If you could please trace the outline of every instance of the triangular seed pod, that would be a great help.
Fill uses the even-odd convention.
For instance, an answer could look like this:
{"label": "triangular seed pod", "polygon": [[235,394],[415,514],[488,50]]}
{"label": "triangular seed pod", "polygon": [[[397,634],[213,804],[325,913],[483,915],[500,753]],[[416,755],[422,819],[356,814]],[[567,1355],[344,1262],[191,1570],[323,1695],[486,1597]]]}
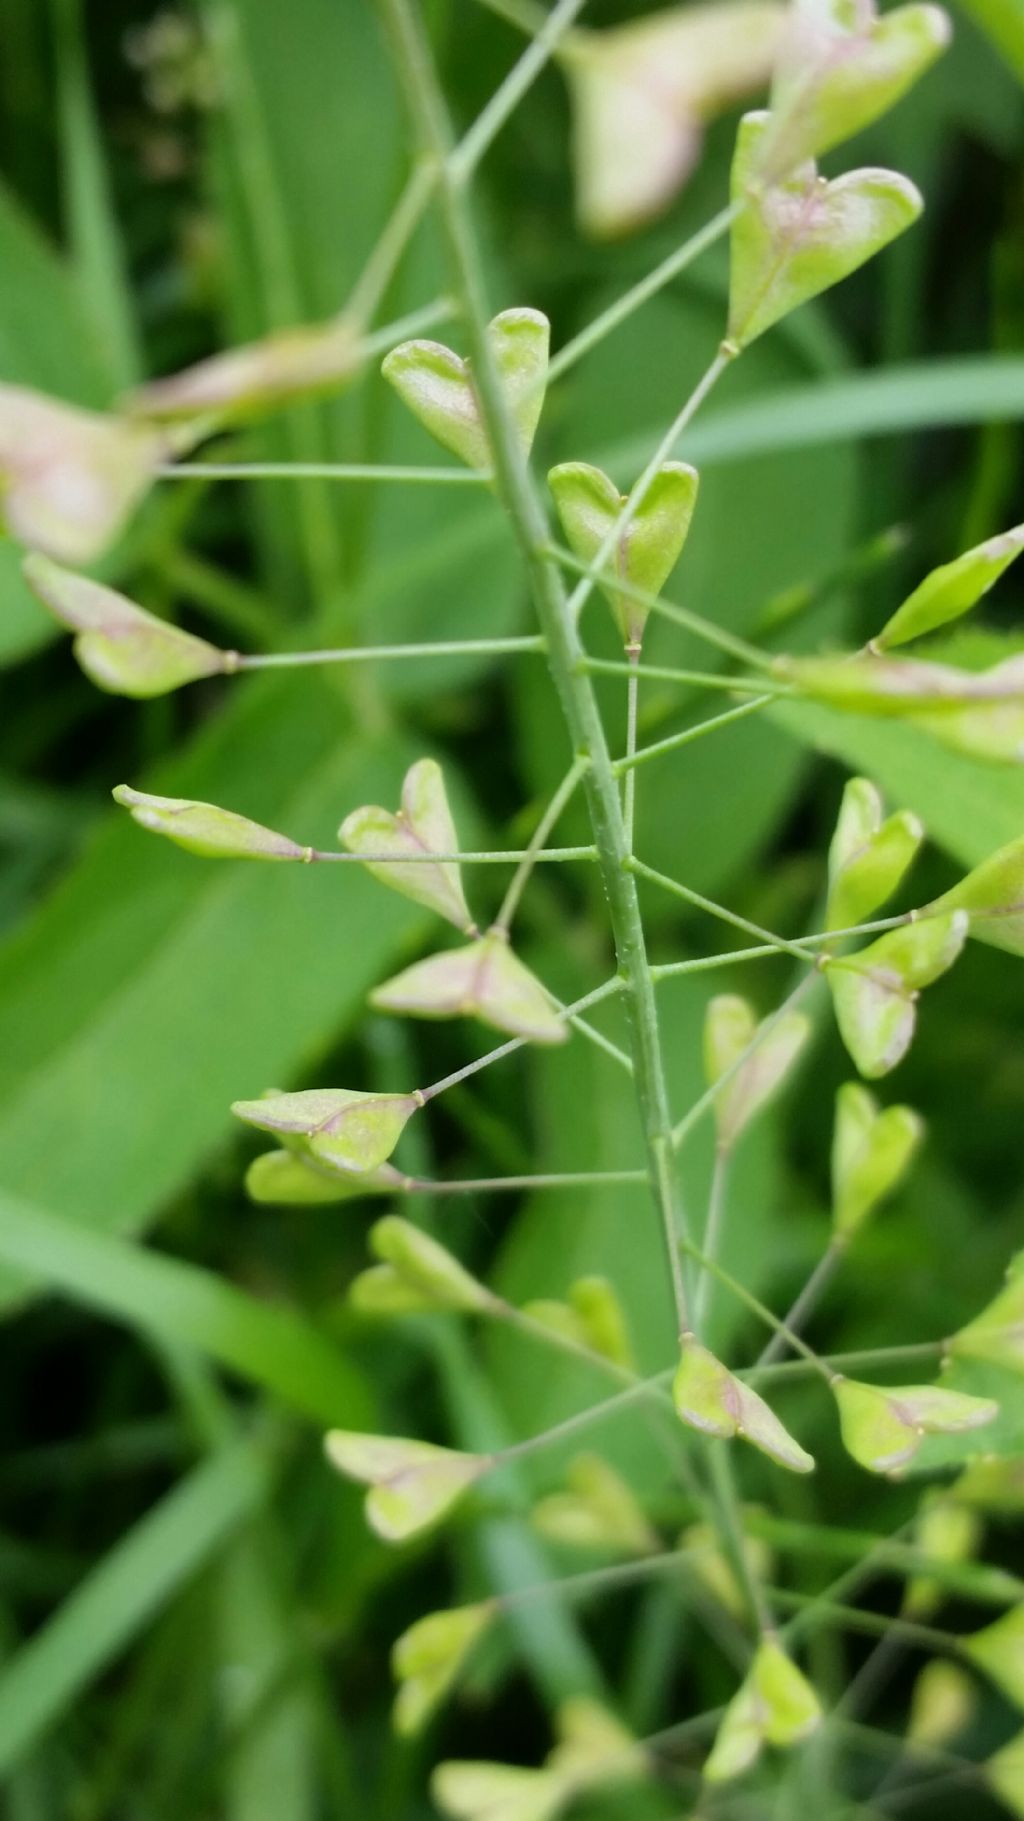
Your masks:
{"label": "triangular seed pod", "polygon": [[1024,1730],[1014,1736],[1006,1745],[990,1757],[983,1768],[986,1782],[1013,1816],[1024,1819]]}
{"label": "triangular seed pod", "polygon": [[868,919],[895,891],[915,857],[925,832],[917,817],[908,812],[898,812],[883,821],[882,801],[875,787],[863,778],[852,778],[847,783],[829,854],[829,889],[826,924],[828,930],[850,928]]}
{"label": "triangular seed pod", "polygon": [[465,1313],[489,1314],[501,1308],[500,1301],[463,1267],[450,1251],[411,1222],[398,1216],[388,1215],[374,1224],[369,1235],[370,1248],[378,1259],[423,1299],[423,1306]]}
{"label": "triangular seed pod", "polygon": [[637,1557],[657,1552],[659,1541],[630,1487],[608,1463],[593,1453],[577,1456],[565,1471],[568,1490],[550,1494],[536,1503],[530,1516],[533,1527],[550,1542]]}
{"label": "triangular seed pod", "polygon": [[713,1784],[736,1778],[752,1765],[766,1743],[781,1749],[790,1748],[806,1739],[818,1726],[823,1715],[820,1704],[811,1684],[787,1655],[774,1635],[766,1635],[758,1646],[746,1678],[726,1710],[704,1769],[705,1780]]}
{"label": "triangular seed pod", "polygon": [[159,420],[208,420],[218,428],[281,407],[303,397],[340,391],[356,378],[362,367],[361,341],[355,326],[340,316],[323,323],[276,331],[256,341],[221,352],[184,370],[149,383],[128,395],[124,408],[137,417]]}
{"label": "triangular seed pod", "polygon": [[188,851],[206,858],[248,859],[273,862],[310,861],[314,850],[302,847],[287,837],[233,812],[204,802],[164,797],[138,791],[127,785],[119,785],[112,792],[114,801],[129,809],[134,821],[148,831],[165,836]]}
{"label": "triangular seed pod", "polygon": [[948,563],[933,570],[903,603],[872,642],[872,648],[880,651],[904,644],[960,617],[974,607],[1024,549],[1024,525],[1019,525],[985,541]]}
{"label": "triangular seed pod", "polygon": [[572,31],[557,54],[569,84],[573,125],[573,166],[578,220],[585,233],[604,239],[630,232],[661,212],[684,182],[699,155],[705,125],[716,114],[767,84],[786,9],[772,0],[715,0],[714,4],[676,6],[601,32]]}
{"label": "triangular seed pod", "polygon": [[950,749],[991,762],[1016,763],[1024,762],[1024,660],[1018,653],[985,671],[975,672],[911,658],[851,654],[845,657],[779,658],[772,664],[776,676],[803,695],[851,713],[903,717]]}
{"label": "triangular seed pod", "polygon": [[515,956],[503,931],[493,930],[466,947],[433,955],[378,987],[369,997],[377,1009],[429,1018],[476,1016],[492,1028],[539,1043],[552,1045],[566,1042],[569,1032],[565,1020],[560,1018],[539,981]]}
{"label": "triangular seed pod", "polygon": [[918,1452],[926,1434],[956,1434],[986,1425],[999,1413],[996,1402],[946,1390],[940,1386],[877,1387],[837,1376],[833,1382],[844,1446],[854,1459],[871,1472],[886,1473],[904,1467]]}
{"label": "triangular seed pod", "polygon": [[386,1163],[377,1169],[358,1173],[348,1170],[339,1170],[291,1149],[281,1149],[260,1154],[250,1165],[245,1178],[246,1193],[257,1203],[283,1206],[328,1205],[369,1197],[393,1194],[404,1190],[409,1180]]}
{"label": "triangular seed pod", "polygon": [[[781,1087],[811,1034],[811,1021],[797,1011],[764,1022],[764,1035],[748,1002],[736,995],[718,995],[709,1002],[704,1023],[704,1070],[708,1085],[713,1087],[731,1067],[734,1072],[715,1098],[715,1115],[718,1144],[723,1151],[731,1149],[749,1123]],[[749,1048],[751,1053],[736,1067],[737,1059]]]}
{"label": "triangular seed pod", "polygon": [[556,1712],[555,1721],[558,1740],[545,1761],[545,1767],[565,1777],[577,1791],[601,1787],[604,1783],[642,1775],[646,1767],[642,1750],[634,1736],[606,1706],[589,1696],[574,1696],[561,1703]]}
{"label": "triangular seed pod", "polygon": [[454,1821],[552,1821],[568,1802],[573,1792],[572,1784],[564,1777],[550,1770],[522,1768],[482,1761],[447,1761],[436,1766],[430,1781],[431,1794],[439,1810]]}
{"label": "triangular seed pod", "polygon": [[580,1319],[586,1343],[590,1350],[624,1368],[633,1369],[634,1360],[625,1313],[613,1285],[604,1276],[592,1275],[577,1280],[569,1287],[568,1299],[571,1309]]}
{"label": "triangular seed pod", "polygon": [[[915,1522],[912,1547],[938,1565],[954,1565],[972,1560],[978,1551],[982,1535],[982,1525],[978,1512],[945,1493],[926,1495]],[[905,1616],[915,1619],[927,1619],[941,1605],[945,1586],[930,1573],[921,1573],[908,1580],[903,1608]]]}
{"label": "triangular seed pod", "polygon": [[[691,1557],[688,1568],[720,1605],[740,1624],[746,1620],[748,1608],[746,1594],[731,1561],[721,1545],[721,1537],[713,1524],[701,1522],[688,1526],[679,1537],[679,1547]],[[771,1547],[761,1538],[745,1534],[742,1539],[742,1548],[750,1578],[757,1584],[769,1581],[774,1563]]]}
{"label": "triangular seed pod", "polygon": [[339,830],[339,839],[350,852],[390,856],[394,859],[366,861],[366,869],[375,879],[440,915],[468,935],[477,933],[466,903],[458,862],[442,861],[432,864],[425,856],[458,852],[458,838],[448,803],[441,768],[434,760],[422,759],[410,768],[403,782],[400,810],[396,814],[376,806],[359,807],[346,817]]}
{"label": "triangular seed pod", "polygon": [[673,1383],[672,1393],[676,1411],[683,1422],[707,1435],[723,1438],[741,1437],[782,1466],[799,1473],[813,1471],[814,1459],[796,1442],[760,1396],[734,1375],[690,1334],[683,1336],[680,1362]]}
{"label": "triangular seed pod", "polygon": [[914,923],[887,933],[852,957],[828,959],[824,966],[842,1039],[861,1074],[870,1080],[884,1075],[898,1065],[910,1046],[916,1023],[916,1001],[920,990],[940,977],[960,955],[969,925],[966,912],[960,911]]}
{"label": "triangular seed pod", "polygon": [[170,454],[168,439],[154,428],[83,410],[22,387],[0,384],[0,524],[22,544],[72,566],[93,563],[115,542],[156,477],[158,467]]}
{"label": "triangular seed pod", "polygon": [[911,1694],[906,1736],[909,1745],[932,1749],[944,1747],[966,1730],[976,1711],[977,1703],[975,1688],[969,1676],[957,1665],[937,1657],[926,1664],[916,1679]]}
{"label": "triangular seed pod", "polygon": [[421,1095],[373,1094],[351,1090],[313,1089],[290,1093],[272,1093],[258,1100],[234,1102],[231,1111],[239,1118],[258,1129],[302,1141],[314,1158],[342,1170],[358,1172],[374,1171],[389,1158],[409,1118],[424,1103]]}
{"label": "triangular seed pod", "polygon": [[989,1625],[961,1640],[961,1649],[1019,1709],[1024,1709],[1024,1603],[1011,1609]]}
{"label": "triangular seed pod", "polygon": [[[697,498],[699,478],[696,470],[684,463],[664,463],[645,492],[640,505],[621,534],[604,566],[631,588],[656,597],[661,592],[685,544]],[[587,565],[597,557],[629,502],[602,470],[583,463],[566,463],[552,469],[547,478],[569,547]],[[599,585],[609,604],[625,645],[636,646],[641,642],[649,610],[607,582]]]}
{"label": "triangular seed pod", "polygon": [[[410,341],[392,350],[383,362],[382,373],[412,412],[436,440],[471,467],[487,470],[491,465],[491,455],[469,363],[438,342]],[[522,308],[503,311],[490,322],[488,333],[504,391],[524,455],[529,453],[543,405],[551,329],[546,316],[535,310]]]}
{"label": "triangular seed pod", "polygon": [[1019,1254],[1008,1274],[1008,1280],[1005,1286],[982,1312],[950,1339],[947,1351],[958,1356],[988,1360],[1018,1375],[1024,1375],[1024,1275],[1019,1271]]}
{"label": "triangular seed pod", "polygon": [[846,1083],[838,1090],[832,1150],[833,1223],[835,1235],[845,1241],[851,1238],[886,1198],[893,1193],[905,1175],[923,1139],[923,1121],[909,1106],[894,1106],[881,1111],[873,1096],[859,1083]]}
{"label": "triangular seed pod", "polygon": [[856,134],[889,110],[929,67],[951,41],[949,17],[936,5],[914,4],[897,7],[879,19],[873,0],[827,0],[826,4],[794,6],[781,46],[771,93],[771,127],[765,141],[762,170],[766,182],[778,177],[806,158],[817,157]]}
{"label": "triangular seed pod", "polygon": [[811,161],[770,189],[756,189],[770,115],[762,112],[745,115],[740,125],[732,173],[732,200],[743,204],[732,224],[728,342],[734,350],[743,348],[795,308],[844,279],[915,222],[923,206],[919,192],[908,179],[884,169],[855,170],[827,183]]}
{"label": "triangular seed pod", "polygon": [[1016,955],[1024,955],[1024,838],[1017,838],[989,857],[928,908],[928,912],[962,910],[969,916],[969,936]]}
{"label": "triangular seed pod", "polygon": [[85,673],[103,690],[136,698],[160,696],[192,681],[233,669],[233,655],[153,616],[113,589],[77,574],[38,554],[25,559],[24,575],[35,596],[75,635],[74,654]]}
{"label": "triangular seed pod", "polygon": [[472,1605],[430,1613],[415,1622],[396,1640],[391,1653],[392,1670],[398,1685],[392,1716],[395,1731],[402,1737],[412,1736],[420,1730],[444,1698],[476,1642],[493,1618],[495,1607],[489,1600]]}
{"label": "triangular seed pod", "polygon": [[386,1542],[399,1542],[434,1524],[450,1509],[466,1489],[494,1464],[489,1456],[464,1453],[414,1440],[368,1435],[336,1430],[325,1436],[327,1458],[341,1473],[371,1487],[364,1505],[369,1526]]}

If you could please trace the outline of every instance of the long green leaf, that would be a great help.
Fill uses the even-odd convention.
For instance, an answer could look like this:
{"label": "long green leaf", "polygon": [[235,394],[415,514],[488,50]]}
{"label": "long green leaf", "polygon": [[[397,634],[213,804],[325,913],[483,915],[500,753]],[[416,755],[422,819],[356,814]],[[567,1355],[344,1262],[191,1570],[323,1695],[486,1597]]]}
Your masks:
{"label": "long green leaf", "polygon": [[267,1461],[254,1443],[244,1442],[231,1446],[195,1469],[127,1533],[33,1638],[0,1670],[0,1774],[6,1773],[61,1717],[90,1683],[119,1655],[172,1595],[194,1576],[261,1505],[270,1487]]}
{"label": "long green leaf", "polygon": [[321,1423],[339,1422],[360,1428],[370,1413],[364,1381],[315,1328],[293,1310],[261,1303],[232,1284],[198,1266],[148,1251],[130,1242],[93,1231],[0,1191],[0,1261],[21,1278],[61,1293],[91,1309],[174,1342],[192,1346]]}

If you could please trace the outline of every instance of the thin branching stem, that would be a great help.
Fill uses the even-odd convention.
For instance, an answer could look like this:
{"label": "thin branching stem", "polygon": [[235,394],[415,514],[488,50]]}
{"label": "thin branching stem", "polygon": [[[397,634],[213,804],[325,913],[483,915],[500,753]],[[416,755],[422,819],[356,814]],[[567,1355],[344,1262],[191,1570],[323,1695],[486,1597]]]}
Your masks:
{"label": "thin branching stem", "polygon": [[[534,833],[511,881],[492,926],[495,930],[508,931],[535,863],[543,850],[548,837],[558,822],[586,771],[590,760],[582,756],[574,760],[554,793]],[[538,639],[538,648],[544,649],[544,639]]]}
{"label": "thin branching stem", "polygon": [[771,701],[771,696],[761,695],[714,716],[710,717],[638,751],[630,751],[628,745],[625,756],[616,762],[614,769],[617,776],[625,776],[628,788],[637,767],[681,749],[712,733],[719,731],[756,713]]}
{"label": "thin branching stem", "polygon": [[424,214],[437,179],[436,166],[425,160],[414,163],[392,211],[349,296],[344,315],[360,326],[372,319]]}
{"label": "thin branching stem", "polygon": [[525,635],[520,637],[490,638],[414,643],[385,646],[371,646],[250,654],[238,654],[232,671],[280,668],[296,668],[325,665],[429,659],[466,656],[492,656],[544,652],[544,640],[538,635]]}
{"label": "thin branching stem", "polygon": [[[524,1047],[530,1040],[518,1035],[420,1091],[423,1102],[434,1099],[452,1087]],[[586,1010],[622,990],[622,981],[616,976],[561,1011],[558,1015],[567,1020],[575,1014]]]}
{"label": "thin branching stem", "polygon": [[685,1230],[671,1153],[671,1120],[655,1002],[635,881],[628,871],[629,854],[617,785],[592,683],[579,669],[584,654],[558,569],[549,554],[549,527],[526,463],[497,369],[488,331],[489,310],[464,189],[446,169],[452,148],[450,123],[420,18],[407,0],[379,0],[395,44],[397,63],[424,151],[446,164],[438,195],[460,300],[463,306],[481,413],[493,454],[499,487],[524,559],[548,652],[548,665],[560,699],[574,753],[590,760],[584,781],[621,970],[631,1007],[634,1078],[680,1325],[685,1326],[686,1300],[678,1242],[679,1230]]}
{"label": "thin branching stem", "polygon": [[[803,1329],[831,1281],[845,1251],[845,1244],[839,1237],[834,1237],[794,1301],[785,1318],[787,1327],[796,1333]],[[758,1361],[759,1366],[770,1365],[783,1351],[785,1343],[780,1335],[776,1335],[764,1350]]]}
{"label": "thin branching stem", "polygon": [[689,904],[746,933],[754,936],[801,961],[816,960],[815,956],[809,956],[800,944],[778,936],[690,888],[632,857],[629,863],[630,869],[640,877],[682,899]]}
{"label": "thin branching stem", "polygon": [[468,179],[518,104],[549,61],[582,10],[587,0],[558,0],[534,34],[528,47],[494,93],[464,137],[447,155],[447,171],[452,184],[462,184]]}
{"label": "thin branching stem", "polygon": [[594,319],[555,354],[549,365],[549,380],[556,380],[623,322],[629,318],[650,298],[658,293],[728,231],[742,204],[732,202],[720,211],[686,241]]}
{"label": "thin branching stem", "polygon": [[587,671],[591,674],[626,675],[635,674],[643,680],[676,682],[700,688],[739,694],[783,696],[795,693],[789,685],[774,682],[762,677],[737,677],[723,672],[711,672],[661,665],[650,665],[639,661],[635,664],[589,657],[587,661]]}
{"label": "thin branching stem", "polygon": [[596,559],[589,565],[554,540],[545,545],[545,553],[563,569],[586,580],[613,585],[619,594],[652,612],[659,613],[732,658],[758,669],[770,669],[772,661],[766,654],[699,614],[626,583]]}
{"label": "thin branching stem", "polygon": [[322,462],[246,462],[224,463],[201,461],[167,463],[158,468],[158,476],[163,479],[236,480],[240,481],[289,479],[301,481],[310,479],[387,484],[451,485],[473,487],[485,486],[489,478],[485,471],[447,467],[414,466],[397,464],[353,464]]}

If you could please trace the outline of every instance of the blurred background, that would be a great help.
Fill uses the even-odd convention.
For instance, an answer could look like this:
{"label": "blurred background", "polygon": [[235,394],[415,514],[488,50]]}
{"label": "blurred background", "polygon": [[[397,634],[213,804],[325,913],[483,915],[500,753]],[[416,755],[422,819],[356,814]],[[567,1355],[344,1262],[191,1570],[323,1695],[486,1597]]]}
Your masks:
{"label": "blurred background", "polygon": [[[379,1206],[280,1211],[247,1204],[241,1180],[257,1145],[228,1116],[231,1099],[314,1082],[403,1087],[438,1077],[489,1046],[474,1027],[406,1025],[366,1014],[365,995],[429,939],[423,914],[349,868],[251,868],[199,861],[141,835],[108,801],[119,781],[221,803],[323,847],[355,805],[396,802],[403,771],[424,752],[443,759],[464,846],[519,845],[569,757],[541,664],[466,660],[213,682],[146,704],[101,696],[26,592],[11,544],[0,545],[0,1408],[0,1806],[15,1821],[314,1821],[427,1816],[426,1771],[440,1755],[538,1762],[550,1743],[549,1707],[568,1693],[601,1690],[642,1733],[717,1703],[733,1674],[664,1587],[578,1610],[553,1600],[486,1647],[454,1702],[425,1740],[397,1745],[388,1731],[390,1643],[421,1612],[566,1568],[529,1530],[530,1497],[557,1484],[571,1450],[549,1450],[434,1540],[389,1552],[365,1530],[358,1493],[325,1470],[319,1434],[328,1421],[485,1448],[538,1431],[600,1390],[522,1343],[433,1318],[378,1331],[344,1301]],[[323,319],[344,304],[407,173],[408,134],[371,8],[356,0],[225,0],[161,11],[125,0],[4,0],[0,8],[0,378],[102,410],[137,383],[274,328]],[[955,4],[955,45],[905,102],[825,168],[877,162],[908,173],[928,200],[924,222],[863,272],[756,344],[721,384],[682,452],[702,468],[702,499],[672,597],[770,644],[808,649],[868,636],[928,568],[1022,516],[1020,416],[1024,403],[1024,24],[1015,0]],[[241,649],[493,635],[533,629],[514,551],[494,505],[466,490],[197,480],[160,484],[100,573],[160,614]],[[1024,826],[1024,782],[1016,772],[973,765],[894,727],[792,712],[755,717],[640,776],[638,848],[648,861],[785,935],[820,927],[825,853],[846,771],[865,771],[933,834],[905,902],[924,902]],[[928,999],[919,1040],[892,1090],[927,1116],[929,1140],[910,1185],[857,1251],[813,1329],[830,1351],[947,1334],[989,1297],[1022,1230],[1024,968],[975,947]],[[723,205],[738,108],[695,110],[691,173],[650,219],[587,232],[565,71],[546,70],[484,161],[477,204],[496,308],[525,302],[547,311],[559,346]],[[408,1169],[459,1176],[633,1166],[639,1145],[628,1080],[578,1041],[566,1052],[521,1054],[455,1090],[399,1156]],[[642,1191],[467,1198],[422,1213],[473,1268],[516,1299],[563,1293],[568,1277],[601,1270],[620,1288],[644,1370],[667,1364],[671,1337],[659,1237]],[[596,461],[629,484],[721,337],[728,254],[719,244],[551,388],[538,456]],[[732,1257],[757,1293],[785,1308],[825,1245],[831,1098],[850,1067],[823,1016],[814,1047],[780,1109],[750,1137],[735,1170]],[[220,440],[219,460],[432,462],[430,445],[372,374],[340,396]],[[521,921],[525,956],[565,999],[604,979],[609,957],[600,893],[585,868],[545,869],[532,882]],[[785,1402],[827,1468],[815,1489],[746,1467],[745,1490],[792,1514],[892,1529],[915,1499],[842,1463],[819,1396]],[[469,124],[521,50],[521,31],[474,0],[425,5],[457,122]],[[786,958],[661,989],[676,1110],[700,1092],[700,1022],[711,990],[743,989],[767,1011],[793,983]],[[1022,582],[1011,573],[978,627],[946,643],[968,665],[1023,646]],[[724,927],[653,895],[645,904],[657,959],[717,952]],[[676,1516],[642,1424],[602,1430],[601,1447],[672,1525]],[[444,293],[443,259],[425,226],[387,293],[381,323]],[[652,684],[643,697],[645,738],[707,713],[709,702]],[[875,1725],[902,1726],[914,1662],[898,1662],[870,1712]],[[685,1808],[669,1790],[581,1812],[641,1820]],[[841,1687],[871,1643],[835,1637],[816,1669]],[[985,1695],[972,1724],[979,1756],[1012,1731],[1009,1712]],[[659,623],[650,657],[708,667],[707,651]],[[760,1814],[826,1813],[794,1776]],[[702,1128],[685,1154],[687,1195],[701,1205],[710,1144]],[[595,0],[586,23],[603,31],[646,17],[647,7]],[[718,1338],[738,1356],[760,1338],[721,1307]],[[470,881],[480,917],[504,889],[498,868]],[[621,691],[603,694],[613,738],[623,736]],[[995,1530],[989,1558],[1013,1562],[1013,1531]],[[593,647],[614,656],[612,633],[592,611]],[[917,1812],[962,1815],[956,1789]]]}

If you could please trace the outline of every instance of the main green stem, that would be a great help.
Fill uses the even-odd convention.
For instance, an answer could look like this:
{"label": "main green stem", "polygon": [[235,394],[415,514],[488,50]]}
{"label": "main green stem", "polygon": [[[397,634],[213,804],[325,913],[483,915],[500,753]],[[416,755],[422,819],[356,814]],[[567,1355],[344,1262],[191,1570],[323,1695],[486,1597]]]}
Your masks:
{"label": "main green stem", "polygon": [[495,475],[529,576],[552,674],[576,758],[589,760],[583,779],[606,893],[619,967],[627,986],[635,1085],[652,1181],[659,1210],[680,1329],[689,1324],[679,1244],[685,1229],[677,1189],[671,1143],[672,1125],[660,1043],[657,1010],[619,791],[591,680],[557,565],[547,555],[550,534],[503,392],[487,331],[490,314],[463,188],[447,164],[453,147],[450,125],[420,21],[408,0],[379,0],[394,41],[411,112],[426,153],[442,165],[438,197],[464,312],[475,386],[494,461]]}

